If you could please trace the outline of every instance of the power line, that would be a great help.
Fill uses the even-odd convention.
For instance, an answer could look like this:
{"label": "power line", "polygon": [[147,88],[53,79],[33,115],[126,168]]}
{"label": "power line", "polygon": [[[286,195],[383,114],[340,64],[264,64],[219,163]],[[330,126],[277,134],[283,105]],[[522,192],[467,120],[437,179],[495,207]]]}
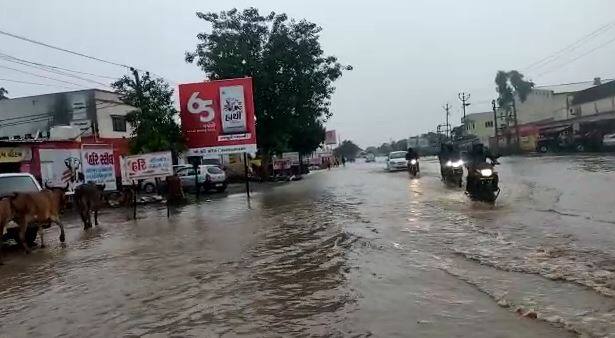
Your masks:
{"label": "power line", "polygon": [[5,127],[16,126],[30,123],[37,122],[41,122],[48,121],[54,117],[51,116],[47,116],[49,117],[42,117],[30,119],[28,120],[13,122],[5,124],[0,124],[0,127]]}
{"label": "power line", "polygon": [[35,65],[43,67],[65,71],[71,72],[79,74],[92,76],[102,78],[116,80],[119,77],[115,77],[97,74],[87,72],[79,71],[73,69],[65,68],[38,62],[31,61],[21,58],[17,57],[1,52],[0,51],[0,55],[8,58]]}
{"label": "power line", "polygon": [[[129,69],[132,67],[124,64],[118,63],[89,55],[74,51],[60,47],[55,46],[42,42],[38,41],[22,36],[21,36],[1,30],[0,29],[0,34],[5,35],[10,37],[28,42],[39,45],[49,48],[68,53],[86,58],[97,61],[112,65]],[[153,72],[149,72],[152,74],[160,78],[165,78]],[[175,84],[177,83],[171,80],[167,80]],[[144,71],[146,70],[136,68],[137,70]]]}
{"label": "power line", "polygon": [[607,41],[603,43],[583,54],[582,54],[575,58],[565,63],[550,69],[546,71],[541,73],[538,75],[539,77],[552,72],[556,70],[566,66],[602,48],[603,48],[612,43],[615,42],[615,38],[612,39]]}
{"label": "power line", "polygon": [[56,69],[58,67],[49,66],[17,58],[11,56],[0,52],[0,59],[10,62],[42,70],[48,72],[53,73],[64,76],[75,78],[83,81],[90,82],[105,86],[108,86],[108,84],[73,74],[69,73],[69,72]]}
{"label": "power line", "polygon": [[68,81],[63,80],[34,73],[14,68],[6,66],[0,65],[0,68],[8,69],[14,71],[34,76],[48,79],[76,86],[77,87],[83,87],[83,85],[82,85]]}
{"label": "power line", "polygon": [[4,81],[8,82],[33,85],[45,86],[68,89],[74,90],[74,88],[72,87],[68,87],[60,85],[50,84],[38,83],[25,81],[10,79],[4,78],[0,78],[0,81]]}
{"label": "power line", "polygon": [[[571,82],[567,83],[557,84],[547,85],[535,86],[534,88],[538,89],[548,87],[554,87],[570,85],[584,84],[588,83],[592,83],[595,81],[593,80],[589,80],[587,81]],[[610,77],[602,79],[604,81],[610,81],[615,80]]]}
{"label": "power line", "polygon": [[50,116],[50,114],[48,113],[43,113],[39,114],[36,114],[24,116],[14,117],[10,118],[0,119],[0,122],[15,120],[21,119],[38,117],[45,116]]}
{"label": "power line", "polygon": [[571,52],[580,47],[589,41],[604,33],[610,29],[615,26],[615,22],[611,22],[602,26],[577,40],[563,48],[548,56],[522,69],[527,72],[533,68],[541,68],[555,61],[560,57],[567,52]]}
{"label": "power line", "polygon": [[108,87],[108,85],[104,83],[90,79],[82,77],[72,74],[64,72],[35,65],[30,64],[23,62],[14,60],[4,57],[0,54],[0,59],[3,60],[14,63],[41,70],[63,76],[74,78],[85,82],[89,82],[106,87]]}
{"label": "power line", "polygon": [[45,43],[21,36],[4,31],[0,30],[0,34],[28,42],[39,45],[44,46],[49,48],[79,56],[93,60],[117,66],[126,68],[130,68],[129,66],[99,58],[88,55],[70,50]]}

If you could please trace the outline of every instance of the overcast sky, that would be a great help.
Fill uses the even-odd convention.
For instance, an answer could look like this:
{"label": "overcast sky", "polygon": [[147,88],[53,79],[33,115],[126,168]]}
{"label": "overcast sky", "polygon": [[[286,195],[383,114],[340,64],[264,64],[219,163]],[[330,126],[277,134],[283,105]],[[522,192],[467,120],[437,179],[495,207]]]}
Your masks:
{"label": "overcast sky", "polygon": [[[493,81],[497,69],[525,69],[530,65],[548,56],[614,20],[615,0],[471,0],[406,0],[352,1],[330,0],[294,1],[286,0],[236,1],[131,1],[37,0],[5,1],[0,5],[0,29],[51,44],[150,70],[176,83],[201,81],[204,77],[197,67],[184,62],[184,51],[194,49],[197,33],[208,29],[205,22],[196,18],[195,11],[215,11],[253,6],[264,12],[274,11],[287,13],[290,17],[310,20],[323,27],[322,43],[326,53],[337,56],[342,63],[354,65],[354,69],[336,83],[337,90],[332,103],[333,117],[328,124],[329,129],[336,129],[343,139],[353,139],[363,147],[432,130],[445,120],[442,105],[447,102],[454,106],[452,119],[457,124],[461,116],[457,93],[463,91],[472,93],[470,112],[490,111],[490,100],[495,97]],[[543,67],[527,70],[526,75],[540,85],[592,80],[595,76],[614,78],[615,28],[612,24],[583,43],[562,53],[561,57]],[[26,59],[104,75],[121,76],[123,69],[59,52],[0,35],[0,52]],[[50,76],[54,75],[0,60],[0,78],[49,84],[70,85],[1,68],[7,66]],[[11,97],[60,91],[64,88],[11,83],[0,80],[0,85],[9,90]],[[67,81],[83,83],[78,80],[62,78]]]}

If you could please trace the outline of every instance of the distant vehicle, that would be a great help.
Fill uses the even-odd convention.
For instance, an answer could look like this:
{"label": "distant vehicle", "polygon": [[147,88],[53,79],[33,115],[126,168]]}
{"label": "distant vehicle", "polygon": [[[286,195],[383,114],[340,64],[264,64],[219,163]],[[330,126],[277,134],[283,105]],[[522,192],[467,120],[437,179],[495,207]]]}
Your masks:
{"label": "distant vehicle", "polygon": [[[214,189],[218,192],[224,192],[228,185],[226,174],[218,165],[200,165],[198,169],[198,173],[195,173],[195,169],[193,167],[189,166],[184,167],[177,170],[176,174],[180,179],[184,188],[194,188],[197,180],[198,180],[199,188],[207,191]],[[194,179],[196,175],[198,179]]]}
{"label": "distant vehicle", "polygon": [[574,133],[572,126],[565,126],[563,127],[549,128],[541,130],[536,146],[536,150],[541,153],[554,152],[572,152],[570,151],[582,152],[590,150],[599,150],[603,143],[603,138],[599,131],[590,131],[582,133]]}
{"label": "distant vehicle", "polygon": [[[10,173],[6,174],[0,174],[0,199],[9,195],[15,192],[37,192],[42,190],[42,188],[37,180],[35,179],[33,175],[26,173]],[[19,244],[19,240],[18,227],[16,223],[12,222],[7,226],[5,234],[0,234],[1,240],[3,242],[13,240]],[[26,242],[32,247],[34,244],[37,234],[38,227],[36,226],[29,225],[26,231]]]}
{"label": "distant vehicle", "polygon": [[608,148],[615,148],[615,133],[611,133],[613,134],[607,134],[603,136],[603,147]]}
{"label": "distant vehicle", "polygon": [[376,161],[376,157],[375,154],[371,153],[367,153],[365,157],[366,161],[366,162],[370,163],[368,162],[374,162]]}
{"label": "distant vehicle", "polygon": [[403,151],[394,151],[396,152],[391,152],[388,156],[386,162],[386,169],[389,171],[407,170],[408,164],[408,162],[405,157],[407,152]]}

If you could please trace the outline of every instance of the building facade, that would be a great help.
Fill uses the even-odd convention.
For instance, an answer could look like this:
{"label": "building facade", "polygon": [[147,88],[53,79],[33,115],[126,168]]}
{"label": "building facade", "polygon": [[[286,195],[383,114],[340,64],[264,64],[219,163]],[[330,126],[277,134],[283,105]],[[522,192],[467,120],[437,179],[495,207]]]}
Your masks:
{"label": "building facade", "polygon": [[575,94],[569,101],[569,115],[574,118],[580,118],[589,116],[615,112],[615,80],[604,84],[581,91]]}
{"label": "building facade", "polygon": [[120,157],[129,153],[129,140],[133,130],[126,120],[126,115],[136,109],[121,102],[116,93],[96,89],[86,90],[0,100],[0,173],[21,172],[28,172],[34,175],[41,183],[60,184],[70,183],[70,189],[83,182],[82,176],[84,147],[95,146],[102,146],[113,151],[113,164],[116,176],[120,175]]}
{"label": "building facade", "polygon": [[494,116],[493,112],[483,112],[481,113],[475,113],[466,115],[465,119],[466,120],[462,121],[465,128],[465,135],[471,135],[476,136],[483,144],[488,146],[490,143],[490,139],[495,136],[495,129]]}
{"label": "building facade", "polygon": [[[48,94],[42,95],[0,100],[0,140],[15,140],[49,138],[53,128],[58,126],[71,127],[76,130],[78,136],[95,136],[101,138],[129,138],[132,132],[130,125],[126,123],[126,115],[136,108],[123,104],[116,93],[97,89],[86,90]],[[92,132],[96,130],[96,135]]]}

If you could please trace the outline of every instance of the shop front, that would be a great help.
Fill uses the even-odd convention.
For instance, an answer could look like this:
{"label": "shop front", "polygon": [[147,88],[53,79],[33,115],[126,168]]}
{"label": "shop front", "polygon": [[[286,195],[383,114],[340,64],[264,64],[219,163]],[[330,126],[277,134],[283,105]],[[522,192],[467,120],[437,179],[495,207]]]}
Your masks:
{"label": "shop front", "polygon": [[32,153],[31,148],[28,146],[8,145],[10,146],[0,146],[0,173],[11,173],[20,172],[24,171],[29,172],[31,162],[32,158]]}

